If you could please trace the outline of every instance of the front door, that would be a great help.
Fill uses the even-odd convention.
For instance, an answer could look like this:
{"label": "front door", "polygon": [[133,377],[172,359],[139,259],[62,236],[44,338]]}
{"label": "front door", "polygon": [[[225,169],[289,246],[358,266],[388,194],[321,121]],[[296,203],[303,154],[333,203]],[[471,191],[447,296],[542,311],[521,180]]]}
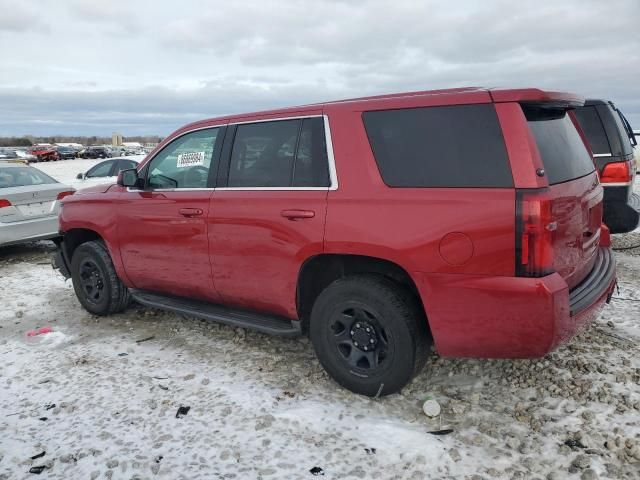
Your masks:
{"label": "front door", "polygon": [[210,212],[210,239],[216,288],[226,303],[294,318],[296,317],[296,284],[299,271],[305,260],[323,251],[323,239],[327,197],[330,182],[324,130],[323,117],[316,116],[310,118],[247,123],[229,127],[225,149],[227,158],[222,161],[223,186],[217,188],[212,200]]}
{"label": "front door", "polygon": [[127,277],[135,287],[173,295],[193,297],[213,301],[219,299],[212,282],[207,221],[213,189],[209,180],[211,172],[215,173],[219,154],[218,143],[222,142],[224,127],[193,131],[180,136],[165,146],[139,173],[145,178],[145,187],[141,190],[130,189],[121,195],[121,202],[118,208],[118,234],[122,259]]}

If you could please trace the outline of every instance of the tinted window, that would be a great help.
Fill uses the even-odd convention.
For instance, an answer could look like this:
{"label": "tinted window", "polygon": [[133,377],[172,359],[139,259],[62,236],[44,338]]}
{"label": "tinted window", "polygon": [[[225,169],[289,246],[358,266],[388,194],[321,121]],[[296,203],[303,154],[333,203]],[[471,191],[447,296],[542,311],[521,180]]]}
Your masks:
{"label": "tinted window", "polygon": [[149,169],[148,187],[164,189],[181,188],[207,188],[209,174],[215,146],[220,128],[212,128],[189,133],[178,138],[163,148],[150,162]]}
{"label": "tinted window", "polygon": [[323,118],[287,120],[238,125],[231,154],[228,183],[228,187],[329,187],[328,161],[326,149]]}
{"label": "tinted window", "polygon": [[330,185],[327,153],[325,139],[324,122],[321,117],[304,119],[298,143],[294,165],[293,180],[292,185],[298,187],[326,187]]}
{"label": "tinted window", "polygon": [[585,107],[580,107],[575,110],[576,117],[583,131],[594,154],[607,154],[612,152],[601,120],[595,107],[591,106],[587,106]]}
{"label": "tinted window", "polygon": [[450,106],[364,112],[363,119],[373,152],[384,182],[390,187],[512,187],[513,182],[503,138],[494,107],[489,104]]}
{"label": "tinted window", "polygon": [[97,165],[93,167],[88,171],[86,176],[89,178],[96,177],[105,177],[110,175],[113,166],[115,162],[112,160],[102,162]]}
{"label": "tinted window", "polygon": [[623,155],[628,155],[633,153],[633,149],[630,138],[625,125],[622,120],[620,112],[614,108],[613,115],[621,140],[622,151]]}
{"label": "tinted window", "polygon": [[285,187],[290,186],[297,140],[301,123],[300,120],[266,122],[238,125],[231,156],[228,185],[230,187]]}
{"label": "tinted window", "polygon": [[549,183],[554,184],[560,183],[587,175],[595,170],[593,161],[583,141],[566,111],[554,109],[547,109],[536,107],[523,107],[529,127],[533,134],[539,150]]}
{"label": "tinted window", "polygon": [[119,160],[119,162],[116,173],[118,173],[123,170],[137,168],[137,163],[131,160]]}
{"label": "tinted window", "polygon": [[12,167],[4,168],[0,167],[0,188],[5,188],[25,186],[29,186],[59,183],[36,168],[26,167]]}

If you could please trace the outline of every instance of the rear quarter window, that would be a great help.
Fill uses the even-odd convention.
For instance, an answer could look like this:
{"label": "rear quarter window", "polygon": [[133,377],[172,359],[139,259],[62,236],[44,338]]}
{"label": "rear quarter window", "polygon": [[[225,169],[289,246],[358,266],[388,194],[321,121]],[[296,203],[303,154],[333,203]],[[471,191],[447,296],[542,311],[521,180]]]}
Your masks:
{"label": "rear quarter window", "polygon": [[587,148],[566,110],[544,108],[533,106],[523,106],[528,125],[535,139],[545,169],[549,184],[558,184],[588,175],[595,170],[595,165]]}
{"label": "rear quarter window", "polygon": [[493,187],[504,188],[514,186],[501,130],[493,104],[473,105],[447,106],[363,112],[363,120],[372,150],[384,183],[391,187]]}
{"label": "rear quarter window", "polygon": [[580,107],[575,110],[576,117],[587,139],[591,149],[594,154],[609,154],[611,150],[602,121],[595,107],[593,106],[587,106],[583,107]]}

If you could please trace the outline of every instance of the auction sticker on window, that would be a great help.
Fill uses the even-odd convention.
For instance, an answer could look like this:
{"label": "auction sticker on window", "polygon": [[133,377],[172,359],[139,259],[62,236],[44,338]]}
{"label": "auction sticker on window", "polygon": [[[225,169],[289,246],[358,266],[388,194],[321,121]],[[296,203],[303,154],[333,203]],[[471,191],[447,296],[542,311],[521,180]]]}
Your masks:
{"label": "auction sticker on window", "polygon": [[180,168],[196,166],[200,165],[204,165],[205,152],[190,152],[192,153],[179,154],[177,160],[177,167]]}

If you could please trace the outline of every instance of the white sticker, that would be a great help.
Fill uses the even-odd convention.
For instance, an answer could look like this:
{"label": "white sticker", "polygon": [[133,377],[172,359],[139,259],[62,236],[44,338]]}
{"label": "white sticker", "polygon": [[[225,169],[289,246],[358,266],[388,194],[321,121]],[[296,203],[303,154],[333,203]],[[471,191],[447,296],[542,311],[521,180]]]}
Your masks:
{"label": "white sticker", "polygon": [[193,167],[192,166],[204,165],[205,152],[190,152],[192,153],[179,154],[177,160],[177,168]]}

